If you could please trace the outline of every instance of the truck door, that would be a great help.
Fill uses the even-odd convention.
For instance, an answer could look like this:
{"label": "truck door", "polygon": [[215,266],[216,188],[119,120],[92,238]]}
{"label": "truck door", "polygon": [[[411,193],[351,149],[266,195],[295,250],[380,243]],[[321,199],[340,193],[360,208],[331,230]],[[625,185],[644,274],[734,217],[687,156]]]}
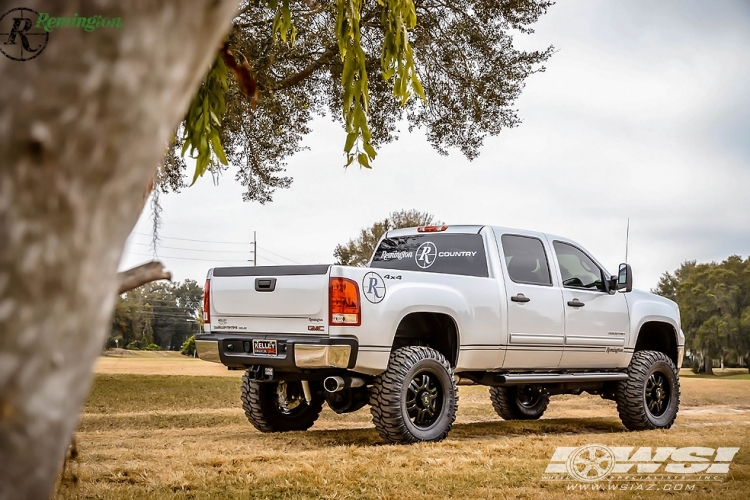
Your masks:
{"label": "truck door", "polygon": [[628,361],[624,348],[626,344],[629,327],[629,314],[625,296],[620,293],[608,294],[602,281],[608,278],[603,271],[584,251],[569,243],[555,240],[552,244],[555,252],[560,273],[565,314],[565,347],[560,366],[566,368],[611,368],[627,366]]}
{"label": "truck door", "polygon": [[503,234],[498,243],[501,249],[506,276],[505,282],[508,304],[508,343],[503,368],[541,369],[558,367],[562,355],[564,342],[564,315],[561,291],[559,287],[553,285],[548,258],[543,241],[536,237],[508,234]]}

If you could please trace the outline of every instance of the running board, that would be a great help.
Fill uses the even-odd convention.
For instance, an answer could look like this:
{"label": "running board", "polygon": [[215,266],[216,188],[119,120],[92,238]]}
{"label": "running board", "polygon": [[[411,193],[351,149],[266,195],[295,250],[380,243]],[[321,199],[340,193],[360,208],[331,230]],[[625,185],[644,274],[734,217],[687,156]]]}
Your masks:
{"label": "running board", "polygon": [[503,374],[487,372],[469,372],[459,374],[461,378],[467,378],[481,385],[494,386],[517,385],[538,385],[562,383],[613,382],[620,381],[629,379],[627,373],[621,372],[592,372],[570,373],[533,373],[517,374],[509,373]]}

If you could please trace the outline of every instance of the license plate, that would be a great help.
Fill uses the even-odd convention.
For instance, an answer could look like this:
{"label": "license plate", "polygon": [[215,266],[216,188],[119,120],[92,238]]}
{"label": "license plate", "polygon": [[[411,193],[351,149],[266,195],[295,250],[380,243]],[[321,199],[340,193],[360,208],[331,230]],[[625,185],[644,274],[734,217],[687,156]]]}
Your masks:
{"label": "license plate", "polygon": [[277,356],[277,340],[261,340],[253,339],[253,354],[263,356]]}

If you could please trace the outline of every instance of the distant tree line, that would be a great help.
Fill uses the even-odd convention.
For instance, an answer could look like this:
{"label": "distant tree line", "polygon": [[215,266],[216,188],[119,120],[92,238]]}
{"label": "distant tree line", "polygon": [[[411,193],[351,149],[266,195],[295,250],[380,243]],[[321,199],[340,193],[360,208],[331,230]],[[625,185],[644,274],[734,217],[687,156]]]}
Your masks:
{"label": "distant tree line", "polygon": [[664,273],[653,292],[676,301],[680,308],[683,331],[686,337],[686,347],[692,357],[695,372],[713,373],[714,359],[723,365],[747,367],[750,362],[750,257],[744,260],[736,254],[719,263],[699,264],[694,261],[687,261],[673,273]]}
{"label": "distant tree line", "polygon": [[187,279],[183,282],[165,283],[150,283],[121,295],[117,300],[110,336],[107,341],[107,348],[119,347],[129,349],[170,350],[180,350],[184,343],[200,329],[203,290],[196,281]]}

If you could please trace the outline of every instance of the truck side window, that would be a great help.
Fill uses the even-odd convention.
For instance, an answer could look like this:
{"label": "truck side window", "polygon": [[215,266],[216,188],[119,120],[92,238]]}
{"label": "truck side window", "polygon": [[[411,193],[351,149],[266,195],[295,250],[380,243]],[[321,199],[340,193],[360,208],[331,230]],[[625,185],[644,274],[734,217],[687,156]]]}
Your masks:
{"label": "truck side window", "polygon": [[544,285],[548,286],[552,285],[546,254],[542,243],[538,238],[505,234],[501,238],[506,264],[510,278],[517,283]]}
{"label": "truck side window", "polygon": [[571,288],[580,288],[595,289],[605,291],[602,279],[603,272],[587,255],[577,248],[571,245],[554,240],[553,244],[560,268],[563,286]]}

